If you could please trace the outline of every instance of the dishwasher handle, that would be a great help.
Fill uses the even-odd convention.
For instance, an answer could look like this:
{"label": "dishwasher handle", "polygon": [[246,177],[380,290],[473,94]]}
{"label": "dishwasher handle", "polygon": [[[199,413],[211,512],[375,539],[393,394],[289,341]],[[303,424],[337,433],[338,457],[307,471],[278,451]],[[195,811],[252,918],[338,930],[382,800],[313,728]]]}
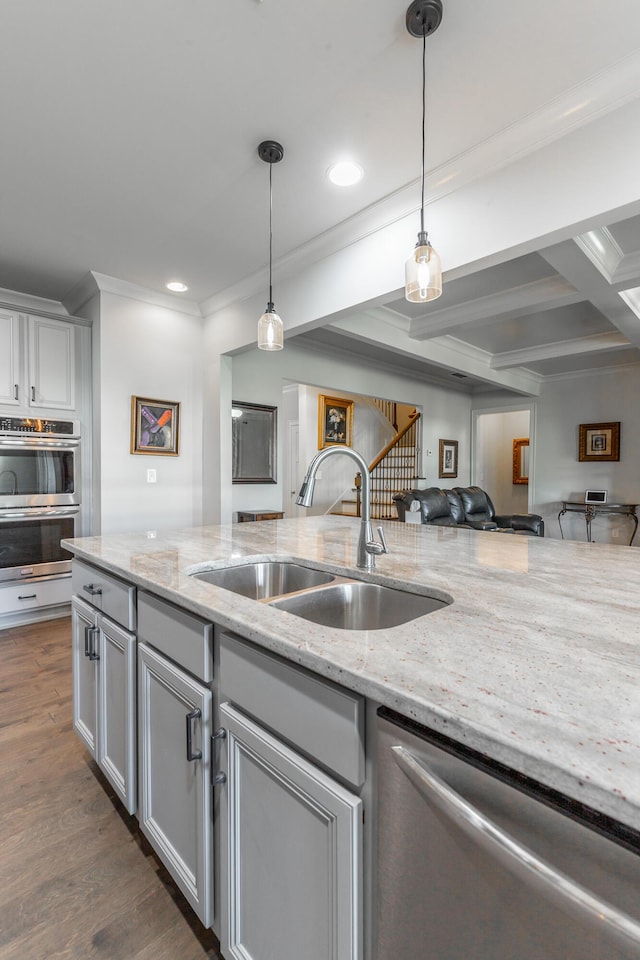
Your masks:
{"label": "dishwasher handle", "polygon": [[391,748],[394,759],[400,768],[424,797],[434,805],[487,852],[525,883],[546,895],[552,894],[563,901],[563,905],[578,917],[604,929],[622,944],[640,946],[640,925],[627,914],[620,911],[559,871],[513,838],[450,787],[422,761],[417,760],[406,748],[396,745]]}

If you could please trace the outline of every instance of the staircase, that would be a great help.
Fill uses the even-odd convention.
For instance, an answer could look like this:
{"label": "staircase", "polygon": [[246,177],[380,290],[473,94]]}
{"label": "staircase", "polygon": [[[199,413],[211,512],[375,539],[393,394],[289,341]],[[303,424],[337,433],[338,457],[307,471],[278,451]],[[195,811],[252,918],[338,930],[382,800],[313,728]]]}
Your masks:
{"label": "staircase", "polygon": [[[375,399],[373,402],[379,407],[396,430],[396,434],[371,464],[369,468],[371,479],[371,519],[397,519],[397,513],[393,499],[394,495],[414,486],[418,473],[418,458],[419,452],[417,424],[421,414],[414,410],[410,416],[409,421],[402,430],[398,431],[394,403]],[[330,513],[348,516],[361,516],[361,476],[359,472],[355,478],[354,497],[341,499],[339,506],[334,506]]]}
{"label": "staircase", "polygon": [[[415,410],[411,415],[409,423],[400,431],[396,435],[372,463],[369,468],[371,479],[371,519],[397,519],[397,513],[393,499],[394,495],[414,486],[418,473],[418,435],[417,424],[421,415]],[[357,500],[357,515],[360,516],[360,486],[356,483],[358,495]]]}

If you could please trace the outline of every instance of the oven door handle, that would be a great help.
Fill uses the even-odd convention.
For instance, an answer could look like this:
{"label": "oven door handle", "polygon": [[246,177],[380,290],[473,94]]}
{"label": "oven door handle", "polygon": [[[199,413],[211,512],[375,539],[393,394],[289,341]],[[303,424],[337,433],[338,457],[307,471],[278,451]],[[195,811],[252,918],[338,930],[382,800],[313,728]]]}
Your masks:
{"label": "oven door handle", "polygon": [[75,437],[55,439],[49,437],[45,435],[23,434],[16,433],[15,435],[4,435],[0,436],[0,446],[10,446],[18,449],[28,447],[26,448],[38,447],[41,449],[68,449],[74,451],[80,444],[80,439]]}
{"label": "oven door handle", "polygon": [[67,508],[57,508],[47,509],[35,508],[31,510],[15,511],[10,509],[0,509],[0,522],[18,519],[27,519],[34,520],[45,519],[53,517],[67,517],[78,516],[80,511],[78,507],[71,507]]}

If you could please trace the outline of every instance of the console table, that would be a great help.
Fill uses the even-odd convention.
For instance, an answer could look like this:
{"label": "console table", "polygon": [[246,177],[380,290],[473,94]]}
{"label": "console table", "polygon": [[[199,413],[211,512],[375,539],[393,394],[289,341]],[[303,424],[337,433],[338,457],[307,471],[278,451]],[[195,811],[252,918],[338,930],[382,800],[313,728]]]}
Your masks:
{"label": "console table", "polygon": [[561,518],[568,512],[575,512],[582,513],[585,518],[587,537],[587,541],[591,543],[591,523],[594,517],[600,515],[626,515],[634,521],[634,527],[628,545],[632,545],[638,526],[637,504],[620,504],[616,503],[598,504],[586,503],[582,501],[562,501],[563,505],[558,515],[558,520],[562,539],[564,539]]}
{"label": "console table", "polygon": [[244,522],[259,521],[275,519],[282,519],[284,515],[283,512],[271,510],[256,510],[254,511],[238,511],[237,517],[239,522]]}

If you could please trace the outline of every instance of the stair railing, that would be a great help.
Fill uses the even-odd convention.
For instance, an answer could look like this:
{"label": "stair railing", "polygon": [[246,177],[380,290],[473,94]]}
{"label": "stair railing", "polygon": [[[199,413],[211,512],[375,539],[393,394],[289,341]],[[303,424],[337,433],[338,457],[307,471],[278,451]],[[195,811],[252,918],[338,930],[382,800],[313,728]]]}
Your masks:
{"label": "stair railing", "polygon": [[[401,429],[375,458],[369,467],[371,478],[371,519],[395,519],[394,495],[411,487],[418,475],[418,462],[419,450],[417,424],[421,414],[416,411],[410,416],[409,422]],[[361,475],[357,473],[354,482],[356,490],[356,516],[361,517]],[[407,452],[401,453],[405,447]]]}

